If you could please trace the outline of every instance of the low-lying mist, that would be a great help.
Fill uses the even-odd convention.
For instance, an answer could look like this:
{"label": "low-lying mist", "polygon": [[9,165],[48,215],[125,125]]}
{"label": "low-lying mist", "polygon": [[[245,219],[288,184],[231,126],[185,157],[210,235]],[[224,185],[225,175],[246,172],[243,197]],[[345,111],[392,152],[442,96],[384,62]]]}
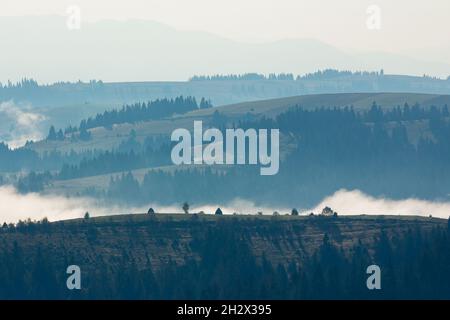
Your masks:
{"label": "low-lying mist", "polygon": [[318,213],[326,206],[330,207],[339,214],[348,215],[357,215],[362,214],[377,215],[381,214],[386,215],[406,215],[427,216],[431,215],[434,217],[448,218],[450,215],[450,202],[443,202],[422,200],[413,198],[398,200],[394,200],[386,198],[378,198],[370,196],[358,190],[354,190],[350,191],[342,189],[321,201],[312,211]]}
{"label": "low-lying mist", "polygon": [[94,200],[89,198],[69,198],[64,196],[52,195],[43,195],[35,193],[23,194],[18,193],[14,187],[10,186],[2,186],[0,189],[0,222],[15,222],[29,218],[33,220],[40,220],[46,216],[51,221],[83,217],[85,212],[93,210],[98,215],[105,215],[110,213],[113,208],[104,208],[97,206]]}
{"label": "low-lying mist", "polygon": [[[20,220],[25,220],[29,218],[33,220],[40,220],[45,217],[51,221],[80,218],[87,212],[94,216],[147,212],[149,207],[153,207],[156,212],[167,213],[182,213],[181,203],[173,206],[159,206],[155,204],[150,204],[145,207],[127,207],[115,205],[106,205],[92,198],[68,197],[57,195],[43,195],[34,193],[20,194],[13,186],[1,186],[0,191],[0,222],[14,223]],[[312,211],[317,214],[326,206],[330,207],[341,215],[375,214],[394,215],[406,215],[429,216],[430,214],[434,217],[448,218],[450,214],[450,202],[435,202],[416,199],[394,200],[382,198],[376,198],[365,194],[358,190],[339,190],[331,196],[327,197],[316,206],[308,210],[301,210],[301,214],[307,214]],[[208,214],[214,213],[219,206],[225,214],[256,214],[260,211],[264,214],[273,214],[274,210],[282,214],[290,213],[291,208],[285,208],[266,206],[257,206],[251,201],[237,199],[229,203],[198,206],[191,204],[190,213],[203,211]]]}
{"label": "low-lying mist", "polygon": [[15,148],[21,147],[29,140],[38,140],[42,139],[44,135],[41,126],[46,117],[43,115],[35,111],[30,105],[20,106],[16,105],[13,101],[9,101],[0,103],[0,128],[2,128],[1,132],[7,132],[0,135],[1,141],[5,141],[10,147]]}

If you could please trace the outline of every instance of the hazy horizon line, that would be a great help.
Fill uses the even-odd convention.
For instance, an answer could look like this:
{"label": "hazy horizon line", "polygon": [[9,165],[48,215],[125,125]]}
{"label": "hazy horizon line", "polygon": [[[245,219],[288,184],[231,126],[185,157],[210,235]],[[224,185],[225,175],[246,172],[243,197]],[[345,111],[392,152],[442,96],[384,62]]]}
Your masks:
{"label": "hazy horizon line", "polygon": [[[9,79],[5,81],[0,81],[0,85],[5,86],[10,82],[13,86],[25,80],[31,80],[36,82],[40,86],[51,86],[61,84],[78,84],[76,83],[88,84],[93,81],[100,82],[104,84],[138,83],[188,83],[192,81],[191,78],[195,76],[205,77],[224,76],[240,76],[252,74],[261,75],[267,77],[272,74],[278,75],[283,74],[292,74],[294,78],[293,80],[272,80],[268,79],[260,80],[250,80],[240,79],[236,81],[299,81],[295,78],[299,76],[301,77],[323,71],[331,70],[341,72],[350,72],[354,75],[357,73],[369,73],[380,72],[383,68],[379,69],[369,70],[370,69],[361,70],[325,68],[326,69],[318,69],[313,72],[296,73],[288,72],[269,72],[271,73],[257,72],[227,73],[210,73],[194,74],[186,79],[180,80],[175,79],[171,80],[121,80],[115,81],[103,80],[99,78],[95,78],[87,80],[62,80],[46,82],[27,76],[20,77],[20,80],[14,81]],[[384,72],[383,76],[396,76],[416,78],[428,78],[440,81],[450,81],[450,74],[448,77],[444,77],[427,74],[420,75],[411,73],[388,73]],[[221,81],[219,80],[203,80],[206,81]],[[233,81],[235,80],[222,80],[225,81]]]}

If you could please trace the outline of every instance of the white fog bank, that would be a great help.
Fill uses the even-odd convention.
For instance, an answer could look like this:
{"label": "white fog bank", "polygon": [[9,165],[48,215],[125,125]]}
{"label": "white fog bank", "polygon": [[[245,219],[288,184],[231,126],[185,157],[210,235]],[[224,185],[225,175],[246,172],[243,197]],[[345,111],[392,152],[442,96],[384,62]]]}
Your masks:
{"label": "white fog bank", "polygon": [[358,190],[348,190],[342,189],[321,201],[321,202],[311,210],[318,214],[326,206],[330,207],[339,214],[346,215],[357,215],[362,214],[375,215],[379,214],[388,215],[406,215],[427,216],[432,215],[433,217],[448,218],[450,215],[450,202],[427,201],[413,198],[398,200],[394,200],[386,198],[378,198],[370,196]]}
{"label": "white fog bank", "polygon": [[[173,206],[160,206],[154,203],[143,207],[136,207],[106,206],[91,198],[68,197],[56,195],[42,195],[34,193],[26,194],[20,194],[11,186],[1,186],[0,191],[0,223],[6,222],[8,223],[26,219],[39,220],[46,217],[51,221],[79,218],[83,217],[85,212],[89,212],[91,216],[96,216],[133,213],[142,213],[147,211],[149,207],[153,207],[156,212],[167,213],[181,213],[181,203]],[[371,197],[358,190],[339,190],[331,196],[327,197],[311,210],[300,210],[301,214],[306,214],[310,212],[320,213],[323,207],[328,206],[342,215],[376,214],[393,215],[406,215],[429,216],[445,218],[450,217],[450,202],[438,202],[413,199],[395,200]],[[265,214],[272,214],[275,210],[282,214],[290,212],[291,208],[263,206],[256,206],[253,202],[239,199],[224,205],[210,205],[198,206],[191,204],[190,213],[203,211],[208,214],[213,214],[217,207],[220,207],[225,214],[231,214],[235,212],[239,214],[256,214],[261,211]]]}

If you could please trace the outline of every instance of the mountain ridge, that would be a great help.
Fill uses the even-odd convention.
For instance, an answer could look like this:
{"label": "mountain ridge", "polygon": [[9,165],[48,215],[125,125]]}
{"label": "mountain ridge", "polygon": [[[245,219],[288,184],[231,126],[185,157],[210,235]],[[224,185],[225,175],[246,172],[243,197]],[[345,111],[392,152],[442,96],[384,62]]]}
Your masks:
{"label": "mountain ridge", "polygon": [[[4,71],[2,80],[32,77],[45,82],[99,78],[105,81],[130,80],[177,80],[186,79],[193,74],[240,73],[259,71],[265,73],[293,72],[301,74],[325,68],[331,68],[357,70],[384,70],[390,73],[430,74],[447,77],[450,73],[450,64],[422,61],[399,54],[377,53],[353,54],[317,40],[305,39],[289,39],[263,43],[243,43],[207,33],[196,31],[180,31],[157,22],[142,20],[117,21],[113,20],[83,23],[80,30],[68,30],[66,26],[66,18],[62,16],[35,16],[31,19],[27,17],[0,18],[0,37],[9,50],[3,53],[8,64],[1,64]],[[18,42],[11,38],[7,30],[16,30],[16,36],[23,40]],[[20,58],[28,52],[26,61]]]}

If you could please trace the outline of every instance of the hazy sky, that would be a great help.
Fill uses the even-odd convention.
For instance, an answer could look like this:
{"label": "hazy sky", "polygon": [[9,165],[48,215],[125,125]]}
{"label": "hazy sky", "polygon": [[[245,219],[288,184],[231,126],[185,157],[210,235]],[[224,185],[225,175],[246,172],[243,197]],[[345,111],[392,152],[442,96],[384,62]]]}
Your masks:
{"label": "hazy sky", "polygon": [[[450,0],[233,0],[0,0],[0,42],[4,50],[0,52],[0,82],[16,81],[24,77],[31,77],[45,83],[97,79],[109,81],[185,80],[194,74],[239,73],[252,72],[269,73],[289,72],[301,74],[327,68],[370,71],[384,69],[386,73],[448,77],[450,73]],[[71,20],[70,8],[80,12],[81,24],[75,31],[67,26]],[[274,43],[275,40],[291,40]]]}
{"label": "hazy sky", "polygon": [[[220,0],[82,0],[1,0],[1,16],[17,16],[43,14],[57,14],[64,15],[68,6],[75,5],[80,7],[84,21],[93,21],[101,19],[147,19],[165,23],[178,29],[206,31],[237,40],[248,41],[262,41],[289,38],[314,38],[342,48],[351,48],[360,50],[402,52],[406,50],[426,48],[431,49],[436,57],[440,56],[439,48],[443,47],[448,48],[450,36],[450,0],[340,0]],[[367,8],[375,4],[380,10],[381,23],[380,29],[369,30],[366,25],[368,17]]]}

